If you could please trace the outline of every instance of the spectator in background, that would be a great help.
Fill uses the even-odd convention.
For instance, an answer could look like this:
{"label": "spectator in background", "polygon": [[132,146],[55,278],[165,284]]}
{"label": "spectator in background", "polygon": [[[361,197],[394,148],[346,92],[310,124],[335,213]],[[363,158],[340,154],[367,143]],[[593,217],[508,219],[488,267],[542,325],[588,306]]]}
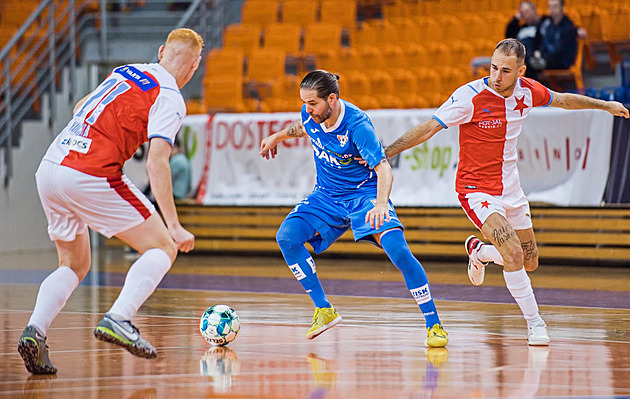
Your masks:
{"label": "spectator in background", "polygon": [[191,190],[191,163],[184,150],[178,137],[174,143],[169,161],[171,172],[173,196],[176,199],[180,199],[187,198]]}
{"label": "spectator in background", "polygon": [[518,39],[526,47],[526,61],[527,69],[525,75],[526,77],[535,78],[536,73],[535,68],[530,66],[529,61],[540,43],[541,39],[538,27],[540,19],[536,6],[532,1],[525,0],[520,2],[518,10],[515,15],[510,21],[506,27],[505,37]]}
{"label": "spectator in background", "polygon": [[541,36],[541,40],[540,44],[534,52],[528,66],[532,68],[537,72],[547,69],[568,69],[574,63],[577,53],[577,45],[578,31],[575,25],[564,13],[564,0],[548,0],[549,15],[543,17],[538,26],[538,32]]}

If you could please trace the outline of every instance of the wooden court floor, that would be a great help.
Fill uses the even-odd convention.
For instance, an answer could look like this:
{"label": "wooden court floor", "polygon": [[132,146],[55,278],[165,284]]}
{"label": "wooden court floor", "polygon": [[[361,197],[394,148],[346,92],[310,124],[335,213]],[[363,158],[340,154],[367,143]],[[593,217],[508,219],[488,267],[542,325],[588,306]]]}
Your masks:
{"label": "wooden court floor", "polygon": [[[313,306],[280,257],[180,256],[156,293],[145,304],[134,321],[144,337],[155,345],[160,355],[154,360],[139,359],[121,349],[94,339],[91,331],[118,293],[130,262],[118,248],[99,252],[92,272],[78,288],[47,334],[52,360],[59,369],[57,376],[29,376],[15,347],[32,309],[40,282],[57,264],[54,251],[0,256],[0,398],[303,398],[307,399],[360,398],[630,398],[630,268],[543,266],[530,276],[553,343],[548,347],[527,347],[525,322],[505,289],[499,268],[488,269],[485,286],[475,288],[468,283],[465,261],[454,263],[424,261],[438,310],[451,339],[447,348],[428,349],[424,347],[423,319],[396,269],[384,258],[366,259],[317,258],[318,274],[333,303],[344,319],[342,323],[309,342],[304,336],[312,318]],[[243,326],[235,341],[225,347],[212,348],[198,333],[198,318],[208,306],[220,303],[228,304],[238,312]]]}

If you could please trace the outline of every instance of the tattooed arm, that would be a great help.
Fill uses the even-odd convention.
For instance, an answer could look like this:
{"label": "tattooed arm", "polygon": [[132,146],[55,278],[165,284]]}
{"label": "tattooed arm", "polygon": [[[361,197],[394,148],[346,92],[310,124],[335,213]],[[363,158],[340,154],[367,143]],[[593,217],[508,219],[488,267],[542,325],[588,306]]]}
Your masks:
{"label": "tattooed arm", "polygon": [[593,98],[577,94],[567,93],[560,93],[552,91],[553,99],[550,105],[556,107],[566,109],[599,109],[607,111],[613,115],[628,118],[630,117],[629,112],[621,103],[614,101],[606,101]]}
{"label": "tattooed arm", "polygon": [[276,157],[277,152],[277,145],[282,141],[293,138],[305,137],[307,133],[301,121],[296,121],[287,128],[273,134],[262,140],[261,142],[259,155],[267,159]]}
{"label": "tattooed arm", "polygon": [[414,127],[398,138],[396,141],[385,148],[386,157],[389,158],[407,149],[417,146],[430,138],[443,128],[435,119],[430,119]]}

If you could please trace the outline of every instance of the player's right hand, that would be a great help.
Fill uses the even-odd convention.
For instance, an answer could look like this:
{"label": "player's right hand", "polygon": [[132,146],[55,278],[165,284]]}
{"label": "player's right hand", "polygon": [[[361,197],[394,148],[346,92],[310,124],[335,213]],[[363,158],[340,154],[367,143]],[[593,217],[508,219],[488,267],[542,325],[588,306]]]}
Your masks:
{"label": "player's right hand", "polygon": [[277,155],[277,145],[273,137],[269,136],[261,141],[261,143],[259,155],[266,159],[273,158]]}
{"label": "player's right hand", "polygon": [[177,246],[178,250],[185,253],[189,252],[194,249],[195,239],[194,235],[185,229],[180,225],[168,229],[170,233]]}

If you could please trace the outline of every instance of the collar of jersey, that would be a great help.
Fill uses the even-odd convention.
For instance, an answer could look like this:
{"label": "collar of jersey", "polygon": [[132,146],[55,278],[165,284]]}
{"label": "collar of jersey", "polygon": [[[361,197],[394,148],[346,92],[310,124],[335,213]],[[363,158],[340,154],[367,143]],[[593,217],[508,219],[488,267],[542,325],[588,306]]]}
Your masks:
{"label": "collar of jersey", "polygon": [[503,97],[488,85],[488,83],[489,77],[486,77],[482,79],[485,86],[485,88],[495,95],[505,100],[506,100],[511,97],[513,97],[517,90],[517,89],[521,87],[521,77],[519,77],[516,84],[513,92],[511,96],[507,97]]}
{"label": "collar of jersey", "polygon": [[324,123],[321,123],[320,125],[323,131],[327,133],[334,131],[337,129],[343,120],[345,113],[345,104],[343,100],[339,99],[340,107],[341,105],[341,110],[338,118],[336,122],[332,127],[328,128],[325,127]]}

